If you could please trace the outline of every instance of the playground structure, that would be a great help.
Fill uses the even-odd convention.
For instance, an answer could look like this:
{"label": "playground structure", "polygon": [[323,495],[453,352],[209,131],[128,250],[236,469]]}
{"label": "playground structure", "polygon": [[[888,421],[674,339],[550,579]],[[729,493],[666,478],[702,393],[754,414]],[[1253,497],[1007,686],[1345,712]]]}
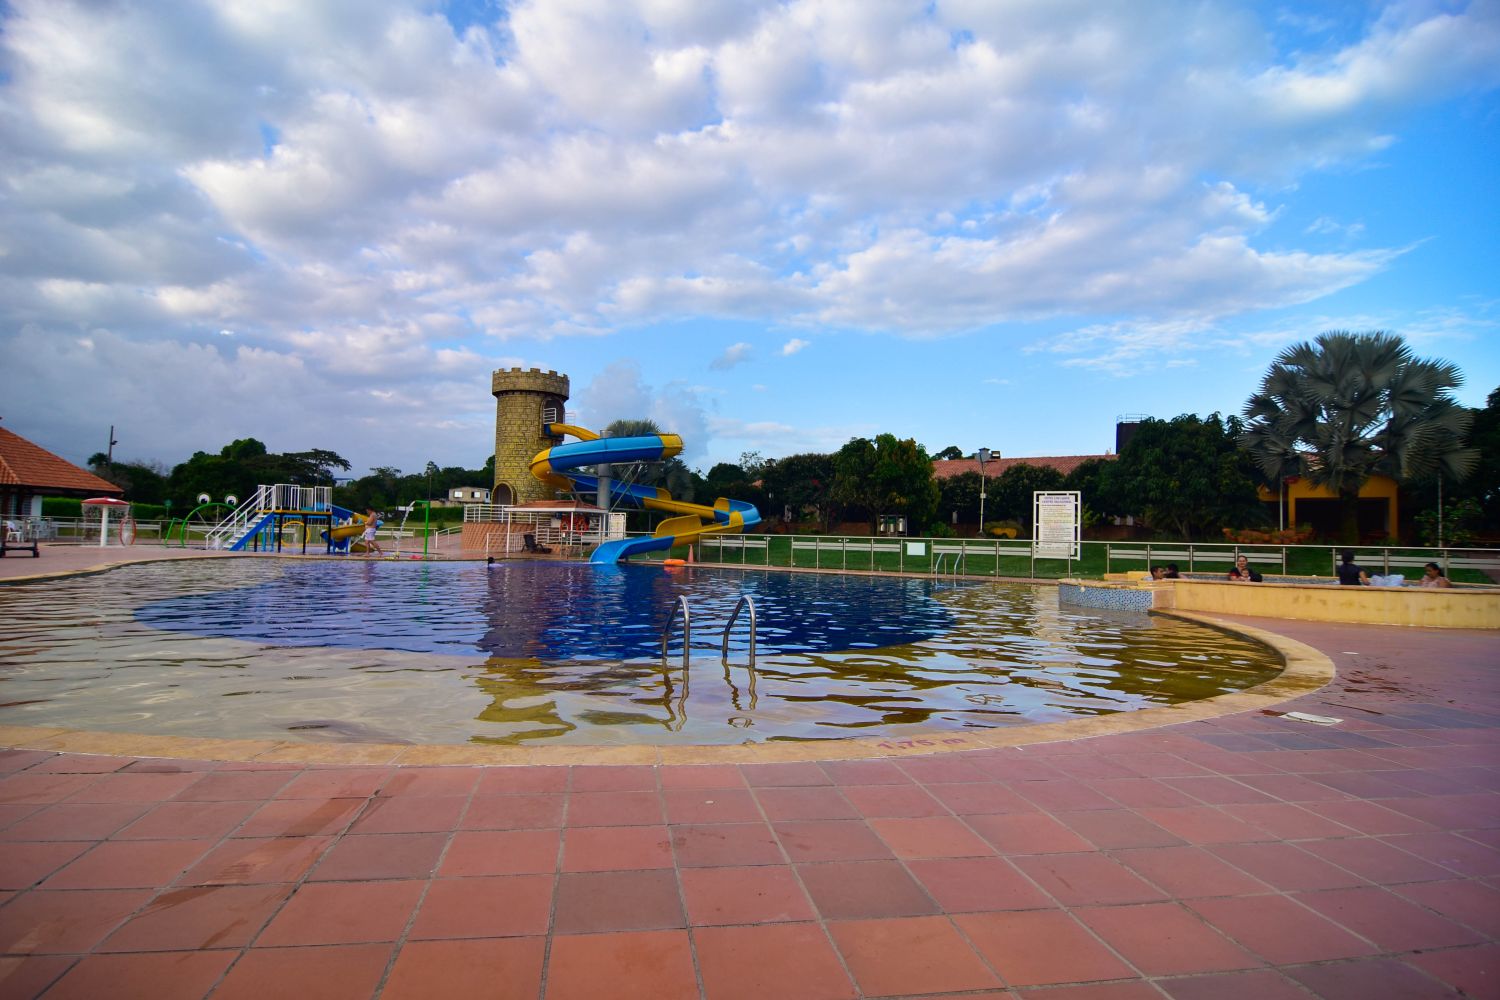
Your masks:
{"label": "playground structure", "polygon": [[[331,503],[332,488],[277,484],[259,486],[251,499],[237,506],[233,495],[221,503],[200,496],[200,502],[186,517],[173,519],[162,532],[162,544],[187,547],[193,538],[201,538],[204,547],[229,551],[284,551],[288,543],[306,554],[309,541],[321,540],[327,554],[364,552],[362,536],[367,526],[363,515]],[[419,505],[424,506],[422,558],[428,558],[432,534],[425,500],[403,506],[401,524],[395,531],[395,550],[385,554],[400,555],[401,546],[408,533],[406,526],[413,510]],[[386,522],[376,519],[377,528]]]}
{"label": "playground structure", "polygon": [[194,533],[205,534],[234,512],[237,501],[232,495],[226,496],[224,502],[212,501],[207,494],[200,494],[195,505],[186,516],[172,518],[162,533],[162,545],[172,545],[174,538],[180,547],[187,547],[189,537]]}
{"label": "playground structure", "polygon": [[[362,533],[364,525],[354,512],[334,505],[331,499],[332,487],[308,487],[289,484],[259,485],[254,495],[234,509],[206,533],[205,542],[207,548],[229,551],[282,551],[284,534],[293,527],[299,529],[301,550],[305,553],[314,529],[322,524],[321,536],[329,553],[350,551],[350,543]],[[171,528],[166,538],[170,542]]]}
{"label": "playground structure", "polygon": [[576,472],[579,468],[662,461],[679,454],[683,445],[679,435],[665,434],[605,439],[593,431],[567,424],[547,423],[544,430],[551,437],[573,436],[580,441],[548,447],[534,456],[529,469],[534,478],[553,488],[599,497],[601,508],[613,508],[617,502],[675,515],[662,520],[650,537],[610,539],[601,543],[589,558],[592,563],[615,563],[635,554],[670,549],[709,534],[739,533],[761,522],[759,511],[753,504],[719,497],[712,507],[678,500],[662,488]]}

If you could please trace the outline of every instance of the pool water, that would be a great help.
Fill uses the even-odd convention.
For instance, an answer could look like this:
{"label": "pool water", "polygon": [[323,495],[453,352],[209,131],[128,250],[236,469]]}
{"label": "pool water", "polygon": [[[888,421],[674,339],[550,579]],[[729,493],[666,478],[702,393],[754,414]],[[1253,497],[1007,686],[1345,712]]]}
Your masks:
{"label": "pool water", "polygon": [[[823,739],[1059,721],[1206,697],[1259,684],[1280,672],[1280,657],[1257,643],[1172,618],[1058,606],[1055,588],[750,570],[546,562],[406,563],[242,559],[127,566],[96,576],[0,587],[0,723],[216,737],[457,743],[671,744]],[[745,614],[731,632],[729,665],[719,663],[720,635],[741,595],[752,597],[757,613],[756,661],[750,667]],[[691,665],[681,667],[681,622],[674,627],[669,660],[660,660],[661,630],[684,595],[692,613]]]}

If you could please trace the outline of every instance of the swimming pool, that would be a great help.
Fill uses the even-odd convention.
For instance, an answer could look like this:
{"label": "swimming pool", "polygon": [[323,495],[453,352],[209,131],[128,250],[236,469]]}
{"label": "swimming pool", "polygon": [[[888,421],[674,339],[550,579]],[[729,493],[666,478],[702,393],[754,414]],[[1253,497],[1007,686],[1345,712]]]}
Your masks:
{"label": "swimming pool", "polygon": [[[1277,674],[1281,659],[1258,643],[1172,618],[1058,606],[1055,588],[913,579],[644,565],[604,566],[562,562],[450,563],[299,561],[254,558],[126,566],[101,575],[0,587],[0,723],[193,736],[432,743],[717,744],[871,736],[1057,721],[1195,699],[1252,686]],[[733,630],[729,667],[719,662],[719,634],[742,593],[753,596],[758,618],[756,665],[749,668],[744,624]],[[677,635],[669,663],[659,660],[661,631],[680,595],[689,598],[693,623],[692,664],[683,671]]]}

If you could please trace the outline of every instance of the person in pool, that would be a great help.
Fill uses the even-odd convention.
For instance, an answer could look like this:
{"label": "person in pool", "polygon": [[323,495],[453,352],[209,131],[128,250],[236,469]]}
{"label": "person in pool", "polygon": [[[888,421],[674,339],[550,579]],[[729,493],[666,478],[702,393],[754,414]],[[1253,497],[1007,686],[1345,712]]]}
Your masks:
{"label": "person in pool", "polygon": [[1261,574],[1249,567],[1247,557],[1241,554],[1236,557],[1235,563],[1227,575],[1228,580],[1238,582],[1261,582],[1263,578]]}
{"label": "person in pool", "polygon": [[1424,574],[1418,585],[1425,588],[1449,588],[1453,586],[1438,564],[1434,562],[1427,562],[1424,567]]}
{"label": "person in pool", "polygon": [[1343,550],[1341,554],[1341,562],[1336,569],[1336,574],[1340,585],[1370,585],[1371,581],[1367,572],[1353,561],[1354,556],[1352,550]]}

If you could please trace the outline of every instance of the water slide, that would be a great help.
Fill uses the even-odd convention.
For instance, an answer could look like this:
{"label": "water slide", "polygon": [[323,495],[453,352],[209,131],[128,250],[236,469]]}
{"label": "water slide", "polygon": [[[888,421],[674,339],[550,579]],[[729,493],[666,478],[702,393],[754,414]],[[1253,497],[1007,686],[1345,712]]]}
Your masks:
{"label": "water slide", "polygon": [[[665,489],[610,480],[611,507],[616,500],[675,515],[660,522],[652,537],[609,540],[597,547],[589,561],[596,563],[616,563],[634,554],[669,549],[710,533],[738,533],[760,522],[759,510],[751,503],[720,498],[711,507],[677,500]],[[604,439],[593,431],[567,424],[550,424],[546,431],[552,435],[568,435],[581,440],[544,449],[531,462],[531,473],[538,479],[555,488],[597,495],[599,478],[575,470],[604,464],[661,461],[679,454],[683,444],[679,435],[669,434]]]}
{"label": "water slide", "polygon": [[[321,532],[319,536],[333,545],[335,549],[352,548],[353,543],[359,539],[365,528],[364,516],[353,511],[336,506],[332,506],[333,516],[347,523],[336,525]],[[384,522],[377,520],[377,525]]]}

